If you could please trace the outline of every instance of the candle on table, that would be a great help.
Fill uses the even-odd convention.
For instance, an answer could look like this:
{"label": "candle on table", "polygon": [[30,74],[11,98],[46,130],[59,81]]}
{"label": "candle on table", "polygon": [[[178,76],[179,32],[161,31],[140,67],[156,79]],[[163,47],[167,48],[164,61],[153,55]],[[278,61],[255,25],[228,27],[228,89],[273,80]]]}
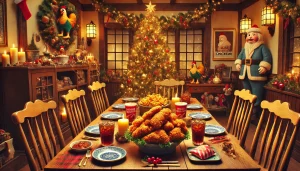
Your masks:
{"label": "candle on table", "polygon": [[171,104],[171,111],[174,112],[175,112],[175,104],[176,102],[180,102],[180,98],[179,96],[178,98],[176,93],[175,97],[172,97]]}
{"label": "candle on table", "polygon": [[25,54],[26,53],[22,51],[22,47],[20,52],[18,52],[18,61],[22,63],[26,61]]}
{"label": "candle on table", "polygon": [[129,120],[127,119],[119,119],[118,122],[118,132],[120,136],[124,136],[125,132],[126,132],[129,126]]}
{"label": "candle on table", "polygon": [[10,48],[10,58],[11,60],[10,61],[11,65],[14,65],[18,63],[18,49],[16,48],[15,47],[14,43],[12,48]]}
{"label": "candle on table", "polygon": [[10,57],[7,53],[6,55],[6,51],[4,51],[4,53],[2,55],[2,66],[5,67],[9,64],[10,64]]}
{"label": "candle on table", "polygon": [[65,108],[64,108],[62,113],[61,114],[61,118],[62,122],[66,122],[67,120],[67,116]]}

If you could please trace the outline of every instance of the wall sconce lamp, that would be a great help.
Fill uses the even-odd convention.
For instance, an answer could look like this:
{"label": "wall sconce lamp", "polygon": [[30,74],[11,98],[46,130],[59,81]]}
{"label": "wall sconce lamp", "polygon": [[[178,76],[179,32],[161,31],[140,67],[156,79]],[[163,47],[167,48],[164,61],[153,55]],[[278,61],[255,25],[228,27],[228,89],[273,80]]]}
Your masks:
{"label": "wall sconce lamp", "polygon": [[93,22],[92,20],[90,23],[86,25],[86,33],[87,41],[87,45],[90,46],[92,42],[92,39],[96,38],[96,26]]}
{"label": "wall sconce lamp", "polygon": [[262,26],[268,26],[268,29],[271,36],[273,36],[275,31],[275,14],[273,13],[273,9],[271,7],[267,6],[264,9],[263,7],[262,14],[262,18],[261,20]]}
{"label": "wall sconce lamp", "polygon": [[251,26],[252,21],[251,19],[246,16],[248,15],[244,15],[244,19],[243,17],[240,21],[240,33],[244,34],[246,39],[247,34],[247,30],[252,27]]}

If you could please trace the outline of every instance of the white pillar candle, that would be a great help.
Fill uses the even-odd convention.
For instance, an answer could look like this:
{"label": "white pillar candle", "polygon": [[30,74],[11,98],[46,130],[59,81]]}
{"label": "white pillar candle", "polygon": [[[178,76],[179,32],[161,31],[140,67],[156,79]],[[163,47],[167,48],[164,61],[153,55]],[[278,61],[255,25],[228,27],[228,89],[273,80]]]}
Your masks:
{"label": "white pillar candle", "polygon": [[12,48],[10,48],[10,59],[11,65],[14,65],[18,63],[18,49],[14,47],[14,43]]}
{"label": "white pillar candle", "polygon": [[175,112],[175,104],[176,102],[180,102],[180,100],[181,100],[179,96],[178,98],[176,93],[175,97],[172,97],[171,104],[171,111],[174,112]]}
{"label": "white pillar candle", "polygon": [[66,122],[67,120],[67,114],[65,108],[64,108],[62,113],[61,114],[61,120],[62,122]]}
{"label": "white pillar candle", "polygon": [[7,53],[6,55],[6,51],[4,51],[4,53],[2,55],[2,66],[5,67],[9,64],[10,64],[10,57]]}
{"label": "white pillar candle", "polygon": [[120,136],[124,136],[125,132],[126,132],[129,126],[129,120],[127,119],[119,119],[118,122],[118,132]]}
{"label": "white pillar candle", "polygon": [[22,47],[20,52],[18,52],[18,61],[23,63],[24,62],[26,61],[25,52],[22,51]]}

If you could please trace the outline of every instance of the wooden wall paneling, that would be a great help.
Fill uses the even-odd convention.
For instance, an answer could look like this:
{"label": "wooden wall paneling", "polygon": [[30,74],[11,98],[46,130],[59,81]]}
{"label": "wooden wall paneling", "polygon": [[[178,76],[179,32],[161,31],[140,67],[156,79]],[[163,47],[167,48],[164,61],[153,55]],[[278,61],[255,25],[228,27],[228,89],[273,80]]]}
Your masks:
{"label": "wooden wall paneling", "polygon": [[207,64],[205,65],[210,66],[211,50],[210,52],[211,46],[211,33],[212,35],[211,26],[211,16],[209,16],[206,21],[205,23],[204,36],[204,49],[203,56],[204,54],[203,64]]}
{"label": "wooden wall paneling", "polygon": [[80,28],[81,24],[81,19],[80,21],[82,13],[82,8],[81,3],[77,0],[69,0],[69,2],[73,4],[75,7],[77,11],[77,17],[76,15],[77,19],[77,23],[75,24],[79,25],[79,30],[77,32],[77,43],[80,43],[81,41],[81,26]]}
{"label": "wooden wall paneling", "polygon": [[278,40],[282,40],[284,41],[279,41],[278,46],[278,74],[284,74],[287,69],[286,66],[286,64],[285,64],[287,59],[286,57],[285,59],[286,55],[284,51],[284,44],[282,43],[286,43],[284,39],[284,35],[283,30],[284,30],[283,17],[280,16],[279,19],[279,29],[277,30],[279,33],[279,35]]}
{"label": "wooden wall paneling", "polygon": [[106,42],[105,44],[106,40],[105,28],[104,17],[104,13],[100,13],[100,12],[98,13],[99,25],[100,23],[99,28],[99,61],[101,65],[102,68],[105,69],[107,68],[106,63]]}

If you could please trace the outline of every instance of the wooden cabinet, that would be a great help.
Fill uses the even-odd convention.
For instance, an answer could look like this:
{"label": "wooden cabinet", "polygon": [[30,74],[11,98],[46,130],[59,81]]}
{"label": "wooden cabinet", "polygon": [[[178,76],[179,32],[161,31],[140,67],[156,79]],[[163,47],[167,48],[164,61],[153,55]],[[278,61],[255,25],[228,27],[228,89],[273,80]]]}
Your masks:
{"label": "wooden cabinet", "polygon": [[[213,94],[214,96],[217,94],[222,94],[224,93],[223,89],[225,86],[225,84],[209,84],[205,83],[203,84],[186,84],[186,90],[190,92],[192,95],[192,97],[194,97],[200,100],[201,99],[201,95],[206,92],[209,94]],[[216,105],[206,105],[206,108],[210,111],[227,111],[228,108],[226,107],[220,107]],[[232,97],[226,99],[228,99],[228,102],[231,98]],[[232,104],[228,104],[229,107]]]}
{"label": "wooden cabinet", "polygon": [[97,73],[97,69],[100,69],[99,65],[95,66],[85,65],[75,65],[73,66],[53,66],[31,67],[6,67],[0,68],[0,82],[1,80],[0,89],[0,128],[10,132],[14,140],[14,145],[17,150],[21,150],[23,149],[19,134],[16,127],[11,119],[11,114],[16,111],[23,109],[26,102],[38,99],[45,101],[53,100],[57,102],[58,106],[56,112],[60,121],[61,127],[65,138],[71,135],[70,132],[68,122],[61,122],[61,113],[63,106],[60,97],[65,94],[71,89],[82,89],[87,90],[87,86],[93,81],[99,81],[93,72]]}

